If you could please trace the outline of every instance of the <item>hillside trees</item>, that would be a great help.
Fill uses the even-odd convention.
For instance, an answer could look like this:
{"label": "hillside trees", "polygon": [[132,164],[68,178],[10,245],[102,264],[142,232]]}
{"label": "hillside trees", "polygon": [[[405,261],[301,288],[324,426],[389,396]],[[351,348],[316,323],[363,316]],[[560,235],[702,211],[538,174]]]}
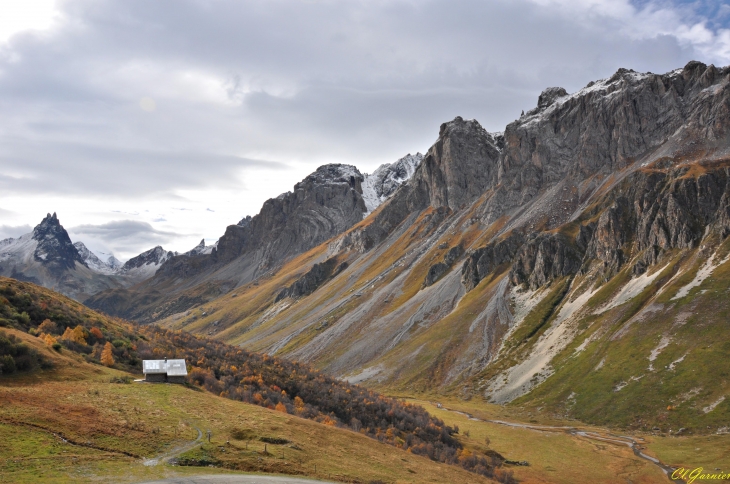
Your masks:
{"label": "hillside trees", "polygon": [[4,332],[0,332],[0,374],[10,374],[19,371],[28,371],[40,366],[48,367],[48,362],[41,357],[37,352],[24,344],[13,335]]}
{"label": "hillside trees", "polygon": [[102,364],[108,367],[113,366],[115,362],[113,354],[113,345],[109,342],[107,342],[104,347],[103,351],[102,351],[100,360]]}

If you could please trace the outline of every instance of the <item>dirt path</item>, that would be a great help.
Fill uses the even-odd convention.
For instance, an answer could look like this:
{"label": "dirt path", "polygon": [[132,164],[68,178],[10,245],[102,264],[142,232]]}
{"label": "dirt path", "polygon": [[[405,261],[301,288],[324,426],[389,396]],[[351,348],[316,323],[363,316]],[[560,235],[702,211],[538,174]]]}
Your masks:
{"label": "dirt path", "polygon": [[561,432],[603,442],[611,443],[617,445],[625,445],[631,448],[634,454],[638,457],[648,461],[660,468],[671,482],[685,482],[680,479],[672,479],[671,476],[675,468],[663,463],[657,459],[642,452],[645,441],[641,438],[635,438],[627,436],[621,436],[608,433],[604,434],[569,426],[558,426],[534,425],[498,420],[482,419],[475,417],[469,413],[451,409],[444,406],[436,402],[430,402],[443,410],[459,414],[465,416],[471,420],[491,423],[513,427],[528,429],[547,432]]}
{"label": "dirt path", "polygon": [[144,466],[155,466],[168,461],[173,458],[196,447],[202,443],[203,435],[202,431],[198,427],[193,427],[198,433],[197,439],[193,441],[174,448],[153,458],[143,460]]}

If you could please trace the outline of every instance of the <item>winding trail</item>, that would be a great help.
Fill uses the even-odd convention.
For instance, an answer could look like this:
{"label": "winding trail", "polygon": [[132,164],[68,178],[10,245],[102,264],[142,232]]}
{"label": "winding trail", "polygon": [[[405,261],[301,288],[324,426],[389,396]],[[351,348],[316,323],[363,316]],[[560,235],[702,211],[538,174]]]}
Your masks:
{"label": "winding trail", "polygon": [[436,402],[430,402],[440,409],[467,417],[469,420],[485,422],[513,427],[522,428],[546,432],[561,432],[594,440],[620,445],[625,445],[629,447],[637,457],[644,459],[650,462],[660,468],[671,482],[685,482],[680,479],[672,479],[671,475],[676,469],[663,463],[659,460],[642,452],[644,448],[645,440],[641,438],[636,438],[611,434],[603,434],[570,426],[559,426],[533,425],[499,420],[481,419],[474,416],[468,413],[448,408]]}
{"label": "winding trail", "polygon": [[179,446],[169,450],[155,457],[143,460],[143,465],[148,466],[155,466],[168,461],[173,458],[196,447],[202,443],[203,435],[202,431],[198,427],[193,427],[198,433],[196,440]]}

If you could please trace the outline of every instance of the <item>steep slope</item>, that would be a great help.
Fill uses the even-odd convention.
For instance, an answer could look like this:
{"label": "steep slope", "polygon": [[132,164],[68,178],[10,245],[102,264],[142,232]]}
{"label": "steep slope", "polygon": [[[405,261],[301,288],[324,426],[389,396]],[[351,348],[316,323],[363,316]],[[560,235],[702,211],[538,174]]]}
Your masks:
{"label": "steep slope", "polygon": [[[364,178],[356,168],[350,165],[333,164],[323,166],[295,185],[294,190],[266,201],[258,215],[244,218],[239,224],[230,226],[209,253],[194,250],[189,254],[174,257],[162,265],[154,277],[128,289],[108,291],[97,295],[85,301],[89,306],[116,315],[147,322],[184,310],[225,293],[236,287],[269,274],[284,262],[341,233],[361,221],[367,209],[363,197],[362,183]],[[404,166],[404,172],[399,174],[406,177],[409,172]],[[407,166],[413,161],[403,161],[400,165]]]}
{"label": "steep slope", "polygon": [[[280,271],[193,311],[172,315],[162,324],[204,333],[257,350],[311,362],[329,373],[373,385],[408,391],[446,391],[464,395],[480,395],[498,402],[518,401],[587,419],[627,425],[636,422],[664,429],[685,420],[697,431],[717,430],[729,414],[725,383],[710,389],[709,380],[725,382],[723,366],[712,363],[722,349],[699,351],[716,337],[728,338],[723,318],[727,303],[700,284],[709,284],[708,271],[723,275],[728,219],[730,152],[730,70],[694,62],[664,75],[642,74],[624,69],[571,95],[559,87],[544,90],[535,109],[507,126],[503,134],[489,134],[476,122],[458,118],[444,125],[411,179],[363,221],[334,240],[283,266]],[[334,258],[349,265],[341,273],[312,278],[312,266]],[[645,377],[635,365],[669,356],[671,346],[685,352]],[[694,301],[712,306],[713,312],[694,320],[679,308]],[[701,367],[709,379],[693,392],[682,386]],[[671,336],[681,327],[690,332],[702,328],[703,337],[692,343]],[[298,280],[309,290],[278,297]],[[643,384],[658,397],[639,405]],[[687,409],[684,414],[658,411],[673,406]],[[688,369],[684,376],[674,371],[684,362]],[[597,356],[616,351],[604,361]],[[659,348],[663,335],[671,341]]]}

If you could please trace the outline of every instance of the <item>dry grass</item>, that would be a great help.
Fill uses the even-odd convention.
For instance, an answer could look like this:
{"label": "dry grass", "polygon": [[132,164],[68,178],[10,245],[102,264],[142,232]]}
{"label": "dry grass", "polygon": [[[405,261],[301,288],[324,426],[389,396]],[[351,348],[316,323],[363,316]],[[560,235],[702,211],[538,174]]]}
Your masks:
{"label": "dry grass", "polygon": [[[652,464],[635,456],[628,447],[599,442],[559,432],[544,432],[527,429],[515,428],[493,423],[472,420],[463,415],[438,408],[427,401],[417,400],[431,413],[451,425],[458,425],[465,445],[484,450],[486,436],[490,439],[489,448],[495,450],[510,460],[530,462],[528,467],[518,466],[510,467],[517,479],[524,483],[560,483],[571,484],[580,482],[603,483],[628,482],[641,483],[664,483],[667,479],[660,469]],[[564,422],[541,418],[512,409],[475,400],[467,402],[451,399],[439,399],[445,407],[466,412],[480,418],[513,421],[527,420],[554,425],[577,425],[574,421]]]}
{"label": "dry grass", "polygon": [[[145,479],[229,469],[257,472],[271,472],[324,478],[342,482],[369,482],[377,479],[386,482],[490,482],[455,466],[442,465],[384,444],[356,433],[175,385],[135,383],[129,384],[109,384],[109,377],[123,373],[87,364],[68,352],[54,357],[55,369],[1,379],[0,390],[0,482],[132,482]],[[212,433],[212,442],[189,454],[204,453],[218,462],[218,468],[144,467],[142,458],[157,455],[195,437],[195,427]],[[267,454],[260,437],[288,440],[286,445],[266,444]]]}

